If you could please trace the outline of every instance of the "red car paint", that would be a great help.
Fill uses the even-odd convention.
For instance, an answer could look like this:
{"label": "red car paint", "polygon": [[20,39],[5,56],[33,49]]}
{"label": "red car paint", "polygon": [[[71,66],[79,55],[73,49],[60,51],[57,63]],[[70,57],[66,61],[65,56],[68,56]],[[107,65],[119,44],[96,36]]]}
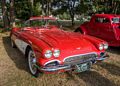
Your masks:
{"label": "red car paint", "polygon": [[[107,41],[110,46],[120,46],[120,17],[119,15],[109,14],[96,14],[95,16],[94,14],[89,22],[86,22],[81,25],[80,26],[76,31],[80,31],[79,30],[84,34],[86,34],[100,38],[106,41]],[[113,18],[119,18],[118,22],[114,23],[116,22],[113,22]]]}
{"label": "red car paint", "polygon": [[[40,68],[44,68],[47,64],[51,62],[56,61],[60,64],[58,65],[63,65],[66,63],[64,62],[66,58],[74,57],[78,56],[87,55],[91,53],[97,54],[96,55],[96,59],[93,59],[96,61],[102,59],[104,59],[106,56],[105,49],[101,50],[99,50],[99,44],[106,44],[108,43],[102,40],[91,36],[79,34],[79,33],[64,31],[60,29],[57,26],[53,25],[48,25],[46,26],[34,26],[28,27],[30,26],[19,28],[13,28],[11,32],[11,38],[20,50],[21,51],[22,51],[25,55],[27,46],[30,46],[34,52],[37,59],[37,63]],[[55,49],[59,49],[60,51],[60,56],[58,57],[53,56],[53,54],[51,58],[46,58],[44,55],[45,51],[47,50],[51,50],[53,53]],[[55,18],[47,17],[33,17],[28,20],[56,20]],[[85,62],[80,62],[80,60],[78,59],[76,59],[75,62],[71,62],[71,63],[67,64],[68,65],[72,63],[77,64],[81,64]],[[104,53],[104,55],[103,56],[99,54]],[[47,72],[46,70],[45,72]]]}

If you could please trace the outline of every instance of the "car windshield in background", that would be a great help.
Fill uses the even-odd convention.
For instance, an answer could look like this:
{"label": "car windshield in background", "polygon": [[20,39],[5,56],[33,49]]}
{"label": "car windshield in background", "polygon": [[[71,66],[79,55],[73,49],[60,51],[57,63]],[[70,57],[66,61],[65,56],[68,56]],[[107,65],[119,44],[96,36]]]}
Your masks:
{"label": "car windshield in background", "polygon": [[37,27],[42,26],[57,25],[58,26],[59,25],[57,20],[45,19],[46,20],[39,19],[35,19],[37,20],[30,20],[30,26],[39,26]]}
{"label": "car windshield in background", "polygon": [[120,23],[120,18],[119,17],[116,17],[112,18],[112,23]]}

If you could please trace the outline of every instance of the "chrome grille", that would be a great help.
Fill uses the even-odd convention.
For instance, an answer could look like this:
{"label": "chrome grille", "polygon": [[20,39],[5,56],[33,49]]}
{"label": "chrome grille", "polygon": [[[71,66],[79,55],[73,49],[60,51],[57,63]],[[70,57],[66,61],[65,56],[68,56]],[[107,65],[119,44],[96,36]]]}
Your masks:
{"label": "chrome grille", "polygon": [[81,63],[93,60],[95,60],[97,56],[96,54],[84,54],[86,55],[82,55],[70,57],[65,58],[64,63],[67,64],[74,64]]}

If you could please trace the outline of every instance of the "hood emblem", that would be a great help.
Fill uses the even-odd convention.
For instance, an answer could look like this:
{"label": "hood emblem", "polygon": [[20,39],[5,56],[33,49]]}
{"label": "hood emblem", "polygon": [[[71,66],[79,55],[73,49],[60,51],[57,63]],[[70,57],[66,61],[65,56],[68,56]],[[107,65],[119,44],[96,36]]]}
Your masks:
{"label": "hood emblem", "polygon": [[79,47],[75,49],[79,50],[82,48]]}

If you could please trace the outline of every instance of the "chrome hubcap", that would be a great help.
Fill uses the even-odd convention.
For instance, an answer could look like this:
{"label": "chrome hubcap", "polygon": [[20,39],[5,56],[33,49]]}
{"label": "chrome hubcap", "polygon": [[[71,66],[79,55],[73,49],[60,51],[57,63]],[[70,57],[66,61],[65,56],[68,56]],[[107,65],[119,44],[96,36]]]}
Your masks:
{"label": "chrome hubcap", "polygon": [[29,66],[31,73],[34,74],[37,72],[36,63],[36,59],[33,51],[30,51],[29,54],[28,58]]}

